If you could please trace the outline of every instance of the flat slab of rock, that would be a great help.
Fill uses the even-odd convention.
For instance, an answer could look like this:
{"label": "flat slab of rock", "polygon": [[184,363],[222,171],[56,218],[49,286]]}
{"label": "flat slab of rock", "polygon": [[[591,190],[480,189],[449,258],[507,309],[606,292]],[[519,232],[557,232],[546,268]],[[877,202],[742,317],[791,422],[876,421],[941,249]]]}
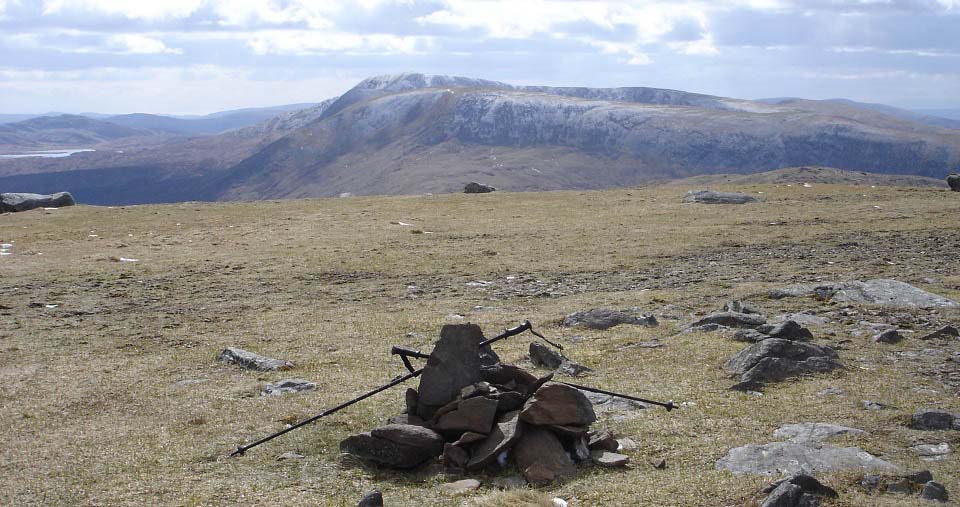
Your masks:
{"label": "flat slab of rock", "polygon": [[351,436],[343,440],[340,444],[341,451],[378,464],[387,467],[404,469],[413,468],[430,459],[438,456],[442,453],[444,445],[444,438],[436,432],[420,426],[396,424],[392,424],[375,429],[368,433],[363,433]]}
{"label": "flat slab of rock", "polygon": [[885,305],[897,307],[936,308],[953,308],[960,307],[960,303],[938,295],[928,292],[906,283],[891,279],[877,279],[873,280],[826,283],[812,283],[795,285],[773,290],[768,295],[773,298],[812,296],[833,302],[847,302]]}
{"label": "flat slab of rock", "polygon": [[701,190],[697,191],[691,190],[686,193],[682,201],[687,203],[722,204],[742,204],[760,201],[757,198],[747,194],[732,192],[723,192],[708,190]]}
{"label": "flat slab of rock", "polygon": [[597,420],[591,401],[579,390],[563,384],[555,383],[547,383],[538,389],[530,399],[526,402],[519,418],[524,422],[539,426],[548,425],[569,426],[588,426]]}
{"label": "flat slab of rock", "polygon": [[752,444],[732,449],[716,463],[717,469],[725,469],[735,473],[766,474],[780,474],[784,472],[812,474],[816,472],[829,472],[852,469],[887,471],[896,471],[897,467],[891,463],[872,455],[857,447],[838,447],[823,443],[774,442],[766,444]]}
{"label": "flat slab of rock", "polygon": [[774,437],[779,438],[785,438],[793,442],[801,443],[806,442],[819,442],[843,435],[849,435],[864,436],[869,434],[862,430],[845,426],[827,423],[800,423],[783,425],[774,432]]}
{"label": "flat slab of rock", "polygon": [[603,308],[598,308],[587,311],[574,313],[566,316],[561,325],[568,327],[581,327],[592,329],[604,330],[615,326],[624,324],[629,325],[637,325],[647,327],[655,327],[659,325],[657,319],[651,315],[643,315],[639,314],[633,310],[618,310]]}
{"label": "flat slab of rock", "polygon": [[734,312],[716,312],[701,318],[689,324],[687,328],[698,328],[711,325],[723,326],[733,328],[755,328],[766,323],[766,319],[762,315]]}
{"label": "flat slab of rock", "polygon": [[481,366],[479,344],[483,339],[482,329],[476,324],[459,324],[457,325],[444,325],[441,330],[440,338],[433,349],[421,375],[418,391],[418,411],[420,416],[426,418],[431,416],[431,410],[445,405],[454,400],[463,388],[480,381],[480,370]]}
{"label": "flat slab of rock", "polygon": [[871,340],[875,343],[894,344],[901,342],[904,338],[897,329],[888,329],[874,336]]}
{"label": "flat slab of rock", "polygon": [[741,382],[738,386],[753,386],[768,382],[777,382],[792,377],[810,373],[826,372],[843,367],[836,352],[830,347],[776,338],[771,338],[755,343],[738,353],[727,362],[727,368],[734,373],[741,374]]}
{"label": "flat slab of rock", "polygon": [[218,361],[237,365],[246,369],[258,371],[277,371],[288,370],[294,367],[292,362],[284,360],[268,358],[239,348],[225,348],[218,357]]}
{"label": "flat slab of rock", "polygon": [[76,203],[72,195],[68,192],[60,192],[53,194],[13,193],[0,193],[0,213],[29,211],[38,208],[56,208],[76,205]]}
{"label": "flat slab of rock", "polygon": [[515,445],[513,449],[514,460],[528,482],[537,485],[545,485],[557,480],[565,480],[576,476],[576,467],[571,458],[563,447],[559,439],[550,431],[535,427],[527,430],[522,437]]}
{"label": "flat slab of rock", "polygon": [[285,379],[274,383],[267,384],[261,391],[261,396],[274,396],[312,390],[317,387],[316,383],[303,379]]}
{"label": "flat slab of rock", "polygon": [[523,433],[523,426],[519,420],[520,410],[503,414],[488,436],[472,448],[471,457],[466,467],[468,470],[475,471],[485,467],[496,460],[498,455],[516,442]]}
{"label": "flat slab of rock", "polygon": [[630,459],[629,457],[625,455],[603,450],[591,451],[591,459],[595,464],[606,467],[621,467],[625,466],[629,463]]}
{"label": "flat slab of rock", "polygon": [[921,444],[913,446],[909,449],[918,454],[921,459],[929,461],[934,461],[943,459],[952,452],[949,444],[945,442],[938,444]]}
{"label": "flat slab of rock", "polygon": [[915,429],[932,431],[941,430],[960,429],[960,421],[956,415],[947,411],[939,410],[923,409],[916,412],[912,415],[911,428]]}
{"label": "flat slab of rock", "polygon": [[452,433],[461,434],[467,432],[485,434],[489,433],[496,419],[497,409],[499,402],[493,399],[489,399],[482,396],[476,396],[459,401],[457,408],[440,416],[434,426],[434,430],[444,433]]}
{"label": "flat slab of rock", "polygon": [[956,338],[960,337],[960,330],[956,327],[951,325],[947,325],[930,334],[921,337],[921,340],[941,339],[945,339]]}
{"label": "flat slab of rock", "polygon": [[465,479],[457,481],[443,484],[439,486],[439,490],[444,494],[454,496],[464,494],[479,489],[480,485],[481,485],[479,481],[475,479]]}

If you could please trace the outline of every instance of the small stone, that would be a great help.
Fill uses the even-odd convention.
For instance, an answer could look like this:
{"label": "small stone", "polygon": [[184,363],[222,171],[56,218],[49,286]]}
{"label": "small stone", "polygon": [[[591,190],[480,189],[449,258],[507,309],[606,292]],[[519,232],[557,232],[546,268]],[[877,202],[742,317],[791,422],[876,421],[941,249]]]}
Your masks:
{"label": "small stone", "polygon": [[785,481],[779,484],[767,497],[762,503],[760,507],[794,507],[798,505],[803,492],[802,488],[794,484]]}
{"label": "small stone", "polygon": [[651,315],[637,315],[631,310],[625,310],[621,311],[604,308],[599,308],[583,312],[579,312],[568,315],[564,318],[562,325],[566,327],[584,327],[590,329],[595,329],[604,330],[622,324],[638,325],[648,327],[654,327],[659,326],[656,318]]}
{"label": "small stone", "polygon": [[894,481],[889,482],[886,486],[886,492],[890,493],[903,494],[914,494],[913,484],[910,480],[905,478],[901,478],[901,479]]}
{"label": "small stone", "polygon": [[356,507],[382,507],[384,506],[382,494],[379,490],[372,490],[364,495]]}
{"label": "small stone", "polygon": [[923,340],[940,339],[955,338],[960,337],[960,330],[957,329],[957,327],[951,325],[947,325],[934,332],[924,336],[919,339]]}
{"label": "small stone", "polygon": [[939,483],[934,481],[930,481],[925,483],[921,492],[921,497],[928,500],[933,500],[943,502],[947,502],[949,498],[945,487]]}
{"label": "small stone", "polygon": [[903,340],[904,338],[897,329],[891,329],[882,332],[874,336],[871,340],[875,343],[895,344]]}
{"label": "small stone", "polygon": [[882,410],[891,408],[890,406],[873,400],[863,400],[862,402],[864,410]]}
{"label": "small stone", "polygon": [[295,459],[302,459],[306,457],[301,454],[292,451],[288,451],[281,454],[277,456],[276,460],[281,461]]}
{"label": "small stone", "polygon": [[475,479],[465,479],[457,481],[443,484],[438,487],[443,494],[454,496],[459,495],[473,491],[480,487],[480,482]]}
{"label": "small stone", "polygon": [[750,303],[738,300],[730,300],[723,307],[723,311],[750,314],[761,314],[762,312],[754,305]]}
{"label": "small stone", "polygon": [[530,359],[534,366],[539,367],[545,367],[551,369],[556,369],[564,362],[565,358],[558,352],[539,342],[531,342],[529,346],[529,353]]}
{"label": "small stone", "polygon": [[612,452],[601,450],[596,450],[591,452],[591,458],[594,463],[606,467],[620,467],[625,466],[629,463],[630,459],[628,456]]}
{"label": "small stone", "polygon": [[818,395],[831,395],[842,396],[846,394],[842,388],[834,387],[830,387],[818,392]]}
{"label": "small stone", "polygon": [[269,358],[238,348],[226,348],[220,354],[217,360],[226,363],[235,364],[246,369],[258,371],[277,371],[288,370],[294,367],[293,363],[289,361]]}
{"label": "small stone", "polygon": [[300,392],[315,389],[317,384],[303,379],[285,379],[275,383],[266,385],[261,391],[260,396],[277,396],[285,394]]}
{"label": "small stone", "polygon": [[444,463],[447,467],[464,468],[469,458],[469,453],[461,447],[450,443],[446,443],[442,454]]}
{"label": "small stone", "polygon": [[764,332],[771,337],[792,340],[806,341],[814,338],[812,332],[795,321],[788,320],[767,329],[757,329],[761,332]]}
{"label": "small stone", "polygon": [[926,409],[915,412],[912,417],[911,428],[921,430],[947,430],[953,428],[956,418],[955,414],[940,410],[932,410]]}
{"label": "small stone", "polygon": [[618,446],[617,452],[628,452],[636,450],[639,448],[638,444],[633,440],[627,437],[618,439],[617,438]]}
{"label": "small stone", "polygon": [[663,459],[659,459],[651,461],[651,464],[655,469],[662,470],[667,468],[667,462]]}
{"label": "small stone", "polygon": [[755,328],[766,323],[766,319],[762,315],[731,312],[718,312],[706,316],[692,323],[687,326],[692,328],[699,327],[710,324],[721,326],[740,328]]}
{"label": "small stone", "polygon": [[488,193],[493,192],[497,189],[492,186],[475,182],[470,182],[465,185],[463,192],[468,194],[483,193]]}
{"label": "small stone", "polygon": [[929,461],[941,460],[951,453],[951,449],[949,444],[945,442],[938,444],[919,444],[911,447],[911,449],[923,459]]}
{"label": "small stone", "polygon": [[589,450],[604,450],[614,452],[618,450],[619,446],[619,442],[607,431],[596,431],[590,433],[588,443]]}
{"label": "small stone", "polygon": [[585,374],[593,371],[593,369],[571,361],[566,358],[561,364],[557,370],[558,373],[572,377],[579,377]]}

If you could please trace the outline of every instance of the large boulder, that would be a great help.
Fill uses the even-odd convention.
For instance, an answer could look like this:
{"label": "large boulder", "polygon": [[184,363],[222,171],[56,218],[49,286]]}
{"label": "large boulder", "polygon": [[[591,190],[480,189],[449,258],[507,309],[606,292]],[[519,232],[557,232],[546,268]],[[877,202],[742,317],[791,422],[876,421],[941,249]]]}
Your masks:
{"label": "large boulder", "polygon": [[741,375],[741,383],[733,387],[755,387],[766,382],[777,382],[792,377],[808,373],[824,372],[843,367],[836,352],[831,347],[777,338],[770,338],[756,343],[742,350],[727,362],[727,367],[731,372]]}
{"label": "large boulder", "polygon": [[419,426],[400,424],[391,424],[373,430],[368,433],[363,433],[351,436],[343,440],[340,444],[341,451],[378,464],[387,467],[403,469],[413,468],[430,459],[438,456],[443,452],[444,440],[442,436],[432,430]]}
{"label": "large boulder", "polygon": [[445,325],[441,330],[440,337],[429,358],[420,377],[418,393],[418,414],[424,418],[431,418],[434,410],[453,401],[463,388],[480,381],[480,372],[481,364],[479,344],[484,338],[480,327],[474,324],[461,324],[457,325]]}
{"label": "large boulder", "polygon": [[951,190],[954,191],[960,192],[960,174],[953,173],[948,175],[946,179],[948,185]]}
{"label": "large boulder", "polygon": [[683,202],[688,203],[723,204],[742,204],[759,201],[760,200],[747,194],[732,192],[723,192],[708,190],[703,190],[695,191],[691,190],[683,197]]}
{"label": "large boulder", "polygon": [[9,212],[18,212],[47,207],[54,208],[72,206],[77,203],[69,192],[60,192],[54,194],[12,193],[0,193],[0,212],[4,213]]}

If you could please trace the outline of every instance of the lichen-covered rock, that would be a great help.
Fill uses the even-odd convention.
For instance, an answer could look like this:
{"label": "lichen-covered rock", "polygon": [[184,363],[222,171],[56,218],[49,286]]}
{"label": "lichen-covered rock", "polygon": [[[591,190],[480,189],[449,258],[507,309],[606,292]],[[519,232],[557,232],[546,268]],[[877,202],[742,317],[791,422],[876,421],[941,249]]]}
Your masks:
{"label": "lichen-covered rock", "polygon": [[561,325],[568,327],[581,327],[592,329],[604,330],[615,326],[624,324],[648,327],[655,327],[659,325],[657,319],[651,315],[641,315],[632,310],[616,310],[605,308],[598,308],[587,311],[574,313],[566,316]]}
{"label": "lichen-covered rock", "polygon": [[258,371],[277,371],[288,370],[294,367],[292,362],[284,360],[268,358],[239,348],[225,348],[218,357],[218,361],[237,365],[246,369]]}

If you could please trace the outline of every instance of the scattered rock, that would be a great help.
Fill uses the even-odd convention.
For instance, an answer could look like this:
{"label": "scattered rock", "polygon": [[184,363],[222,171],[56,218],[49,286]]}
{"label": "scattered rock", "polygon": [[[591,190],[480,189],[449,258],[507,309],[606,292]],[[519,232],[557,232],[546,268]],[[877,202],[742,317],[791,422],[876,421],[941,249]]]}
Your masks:
{"label": "scattered rock", "polygon": [[663,459],[657,459],[659,460],[654,460],[650,462],[654,469],[663,470],[667,468],[667,464],[665,460]]}
{"label": "scattered rock", "polygon": [[471,182],[466,184],[463,192],[468,194],[479,193],[488,193],[492,192],[496,190],[496,188],[492,186],[475,182]]}
{"label": "scattered rock", "polygon": [[893,344],[898,343],[904,339],[904,338],[897,329],[889,329],[878,334],[873,337],[872,340],[875,343],[880,343]]}
{"label": "scattered rock", "polygon": [[955,326],[947,325],[934,332],[924,336],[920,338],[921,340],[942,339],[955,338],[960,337],[960,331]]}
{"label": "scattered rock", "polygon": [[27,211],[38,208],[56,208],[76,205],[76,203],[72,195],[68,192],[61,192],[53,194],[13,193],[0,193],[0,213],[17,212]]}
{"label": "scattered rock", "polygon": [[576,475],[576,467],[559,440],[553,433],[547,430],[535,427],[529,429],[514,447],[514,458],[518,467],[528,482],[537,485],[547,484],[557,480],[563,480],[571,478]]}
{"label": "scattered rock", "polygon": [[944,458],[951,453],[951,449],[948,443],[944,442],[939,444],[919,444],[911,447],[911,450],[918,454],[921,459],[929,461],[936,461]]}
{"label": "scattered rock", "polygon": [[565,357],[560,353],[544,344],[537,342],[531,342],[529,348],[529,356],[534,366],[554,369],[563,374],[574,377],[580,376],[585,373],[592,371],[592,369],[574,362]]}
{"label": "scattered rock", "polygon": [[843,396],[847,393],[841,388],[835,387],[830,387],[816,393],[819,395],[825,396],[830,395]]}
{"label": "scattered rock", "polygon": [[682,202],[689,203],[720,204],[742,204],[759,201],[759,199],[747,194],[731,192],[721,192],[709,190],[703,190],[695,191],[691,190],[686,193]]}
{"label": "scattered rock", "polygon": [[501,416],[489,435],[472,449],[471,458],[467,465],[467,470],[478,470],[483,468],[496,460],[499,454],[512,445],[523,434],[523,427],[520,423],[520,411],[511,411]]}
{"label": "scattered rock", "polygon": [[713,325],[737,328],[755,328],[766,323],[766,319],[762,315],[732,312],[717,312],[708,315],[688,325],[687,328],[699,328],[708,325]]}
{"label": "scattered rock", "polygon": [[538,389],[535,393],[526,403],[520,415],[520,419],[527,423],[535,425],[565,425],[588,426],[597,420],[592,404],[581,391],[567,385],[556,383],[548,383]]}
{"label": "scattered rock", "polygon": [[596,450],[591,452],[591,460],[598,465],[606,467],[621,467],[625,466],[629,463],[630,459],[628,456],[604,450]]}
{"label": "scattered rock", "polygon": [[[802,497],[809,496],[803,492],[802,488],[789,482],[782,482],[773,490],[761,504],[760,507],[798,507],[801,505],[810,505],[809,500]],[[813,505],[819,505],[818,503]]]}
{"label": "scattered rock", "polygon": [[766,444],[750,444],[732,449],[716,463],[717,468],[729,470],[734,473],[769,474],[779,474],[785,472],[811,474],[815,472],[828,472],[851,469],[894,471],[898,468],[891,463],[876,457],[857,447],[838,447],[824,443],[773,442]]}
{"label": "scattered rock", "polygon": [[802,443],[809,442],[820,442],[841,435],[867,435],[867,432],[859,429],[828,423],[800,423],[783,425],[774,432],[774,437],[779,438],[785,438],[792,442]]}
{"label": "scattered rock", "polygon": [[295,459],[302,459],[306,457],[301,454],[292,451],[288,451],[281,454],[277,456],[276,460],[281,461]]}
{"label": "scattered rock", "polygon": [[923,290],[906,283],[890,279],[874,279],[876,280],[824,283],[801,284],[773,290],[768,294],[772,298],[777,299],[787,297],[813,296],[836,303],[846,302],[876,304],[898,307],[937,308],[953,308],[960,307],[958,303],[949,299]]}
{"label": "scattered rock", "polygon": [[771,337],[754,329],[741,329],[736,331],[732,337],[736,341],[751,343],[755,343]]}
{"label": "scattered rock", "polygon": [[363,433],[351,436],[343,440],[340,444],[341,451],[378,464],[387,467],[405,469],[415,467],[428,460],[438,456],[443,452],[444,441],[442,436],[431,430],[420,426],[410,425],[392,424],[377,428],[368,433]]}
{"label": "scattered rock", "polygon": [[558,373],[571,377],[579,377],[584,375],[593,371],[593,369],[566,359],[557,370]]}
{"label": "scattered rock", "polygon": [[863,400],[862,402],[864,410],[883,410],[891,408],[890,406],[873,400]]}
{"label": "scattered rock", "polygon": [[780,315],[775,318],[776,321],[783,321],[792,320],[804,326],[820,326],[828,324],[831,320],[829,318],[801,312],[802,313],[795,313]]}
{"label": "scattered rock", "polygon": [[[939,483],[934,481],[925,482],[921,492],[921,498],[929,500],[933,500],[943,502],[948,502],[949,497],[945,487]],[[954,190],[960,191],[960,188],[954,188]]]}
{"label": "scattered rock", "polygon": [[651,315],[634,315],[632,310],[624,310],[620,311],[610,309],[600,308],[591,310],[584,312],[579,312],[568,315],[563,320],[562,325],[568,327],[584,327],[590,329],[604,330],[622,324],[636,325],[648,327],[657,327],[658,323],[655,317]]}
{"label": "scattered rock", "polygon": [[757,330],[773,338],[779,338],[788,340],[805,341],[813,339],[813,335],[811,331],[802,326],[798,322],[791,320],[786,321],[769,327],[765,326],[760,326]]}
{"label": "scattered rock", "polygon": [[270,371],[277,371],[288,370],[294,367],[292,362],[284,360],[268,358],[260,355],[237,348],[225,348],[218,357],[218,361],[231,364],[235,364],[246,369],[265,372]]}
{"label": "scattered rock", "polygon": [[439,486],[439,490],[444,494],[454,496],[464,494],[477,489],[480,487],[480,482],[475,479],[464,479],[457,481],[443,484]]}
{"label": "scattered rock", "polygon": [[636,412],[648,408],[643,403],[618,397],[597,393],[583,391],[583,393],[591,402],[596,413],[602,413],[612,415],[614,419],[624,419]]}
{"label": "scattered rock", "polygon": [[364,495],[356,507],[382,507],[384,506],[382,494],[379,490],[372,490]]}
{"label": "scattered rock", "polygon": [[727,368],[733,372],[741,375],[741,382],[733,388],[741,390],[752,389],[766,382],[775,382],[803,374],[824,372],[843,367],[836,352],[830,347],[775,338],[769,338],[747,347],[728,361]]}
{"label": "scattered rock", "polygon": [[758,307],[750,303],[738,300],[731,300],[724,304],[723,309],[724,312],[729,312],[751,314],[762,314]]}
{"label": "scattered rock", "polygon": [[588,447],[591,451],[602,450],[613,452],[617,451],[619,448],[619,442],[614,438],[612,434],[607,431],[594,431],[589,433]]}
{"label": "scattered rock", "polygon": [[312,390],[317,387],[316,383],[301,379],[294,378],[281,380],[275,383],[267,384],[261,391],[260,396],[277,396],[285,394]]}
{"label": "scattered rock", "polygon": [[418,414],[425,419],[431,417],[434,410],[453,401],[463,388],[480,381],[480,369],[479,344],[483,339],[483,334],[479,326],[472,324],[460,324],[456,325],[444,325],[441,330],[440,337],[431,353],[420,379],[418,394]]}
{"label": "scattered rock", "polygon": [[913,414],[911,424],[911,428],[919,430],[942,430],[957,429],[957,418],[955,414],[940,410],[923,409],[918,411]]}
{"label": "scattered rock", "polygon": [[776,481],[764,489],[762,493],[770,493],[783,483],[789,483],[799,487],[806,493],[814,495],[835,498],[839,496],[836,490],[819,482],[817,479],[810,475],[804,474],[795,474]]}

